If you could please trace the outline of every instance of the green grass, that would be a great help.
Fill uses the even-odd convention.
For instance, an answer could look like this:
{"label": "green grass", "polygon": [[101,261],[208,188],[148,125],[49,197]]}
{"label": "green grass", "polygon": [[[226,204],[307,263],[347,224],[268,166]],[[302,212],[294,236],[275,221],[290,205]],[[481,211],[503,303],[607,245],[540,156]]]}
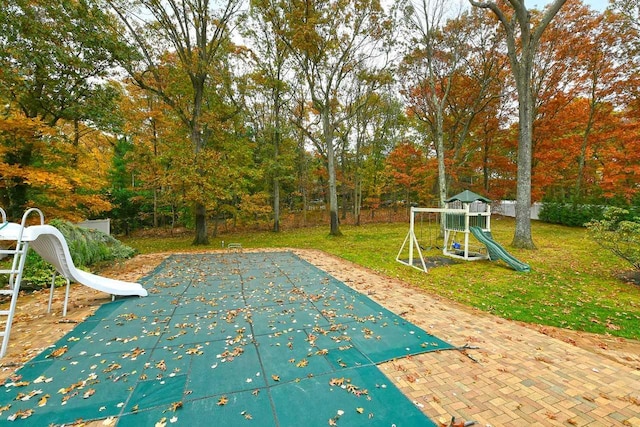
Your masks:
{"label": "green grass", "polygon": [[[323,250],[388,276],[397,278],[434,294],[513,320],[636,339],[640,339],[640,286],[624,283],[617,278],[617,273],[630,267],[586,238],[586,230],[536,222],[532,224],[534,242],[539,249],[533,251],[519,250],[510,247],[514,229],[513,219],[493,219],[492,226],[493,238],[505,247],[512,255],[531,266],[531,273],[518,273],[501,262],[476,261],[435,268],[424,273],[396,262],[395,258],[408,230],[408,224],[375,224],[358,227],[342,226],[343,237],[328,236],[328,226],[272,233],[268,232],[249,232],[224,235],[212,240],[211,249],[221,248],[223,242],[240,242],[244,248],[310,248]],[[124,242],[144,253],[203,249],[191,246],[192,236],[171,238],[147,238],[128,239]],[[426,254],[431,256],[441,255],[434,249]],[[422,236],[428,240],[430,232],[423,230]]]}

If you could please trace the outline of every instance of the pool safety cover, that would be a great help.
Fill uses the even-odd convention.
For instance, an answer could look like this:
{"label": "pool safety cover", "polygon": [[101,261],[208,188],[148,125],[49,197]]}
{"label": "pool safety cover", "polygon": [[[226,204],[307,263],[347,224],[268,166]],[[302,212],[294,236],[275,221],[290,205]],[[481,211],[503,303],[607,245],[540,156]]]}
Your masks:
{"label": "pool safety cover", "polygon": [[290,252],[172,255],[140,282],[150,291],[147,298],[126,298],[103,305],[93,315],[18,371],[17,375],[6,382],[0,394],[0,424],[13,419],[12,425],[58,425],[101,419],[100,425],[137,426],[252,426],[431,426],[435,425],[382,374],[376,364],[424,352],[452,349],[452,346],[418,328]]}

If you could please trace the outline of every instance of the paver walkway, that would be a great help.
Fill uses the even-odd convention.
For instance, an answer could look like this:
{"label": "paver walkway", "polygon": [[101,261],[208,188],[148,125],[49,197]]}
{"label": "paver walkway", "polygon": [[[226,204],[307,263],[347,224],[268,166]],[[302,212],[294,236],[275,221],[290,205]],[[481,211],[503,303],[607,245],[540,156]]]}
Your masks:
{"label": "paver walkway", "polygon": [[[463,307],[412,288],[400,281],[380,276],[371,271],[317,251],[295,251],[298,255],[445,341],[460,346],[467,344],[479,348],[463,351],[448,351],[424,354],[383,364],[381,368],[400,389],[433,420],[450,420],[452,415],[461,420],[475,420],[481,426],[640,426],[640,368],[640,354],[622,354],[630,363],[624,364],[553,338],[521,325]],[[58,323],[58,319],[39,312],[46,308],[46,293],[42,293],[30,307],[20,306],[8,356],[0,362],[5,366],[0,378],[6,378],[15,367],[6,365],[23,358],[27,347],[31,355],[48,337],[51,344],[72,325]],[[76,305],[84,291],[84,303],[94,306],[105,301],[104,294],[74,287],[72,291],[70,319],[88,310]],[[151,269],[161,260],[159,256],[153,265],[146,265],[144,269]],[[127,281],[136,278],[119,276]],[[34,323],[40,326],[34,330]]]}
{"label": "paver walkway", "polygon": [[[474,420],[483,426],[640,426],[640,370],[616,362],[600,355],[587,351],[518,324],[483,313],[475,313],[412,288],[397,280],[387,279],[381,284],[368,280],[373,273],[355,265],[348,268],[336,268],[337,263],[329,257],[324,262],[312,261],[319,267],[436,336],[457,346],[470,345],[479,349],[459,352],[428,353],[383,364],[381,368],[409,398],[434,420],[450,420],[452,415],[458,419]],[[627,355],[636,361],[640,361],[640,355]]]}

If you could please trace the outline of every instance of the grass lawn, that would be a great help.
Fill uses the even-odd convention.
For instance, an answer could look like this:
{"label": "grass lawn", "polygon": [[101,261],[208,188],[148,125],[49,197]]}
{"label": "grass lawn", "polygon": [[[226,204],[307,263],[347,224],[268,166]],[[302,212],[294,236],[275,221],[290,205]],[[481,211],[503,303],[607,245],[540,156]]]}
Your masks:
{"label": "grass lawn", "polygon": [[[502,262],[476,261],[434,268],[424,273],[396,262],[395,258],[408,230],[408,223],[372,224],[358,227],[342,226],[343,237],[328,236],[328,226],[279,232],[248,232],[222,235],[211,239],[211,249],[222,248],[222,242],[239,242],[245,248],[275,248],[282,247],[319,249],[372,269],[385,275],[397,278],[427,291],[497,315],[508,319],[635,339],[640,339],[640,286],[626,283],[617,278],[618,273],[630,267],[586,238],[586,230],[536,222],[532,222],[533,238],[538,249],[533,251],[519,250],[510,247],[515,225],[512,218],[492,218],[492,232],[495,240],[503,245],[512,255],[531,266],[531,273],[518,273]],[[191,246],[192,235],[184,237],[122,239],[142,253],[204,249]],[[430,233],[422,229],[422,235],[428,243]],[[427,252],[428,257],[440,255],[438,250]]]}

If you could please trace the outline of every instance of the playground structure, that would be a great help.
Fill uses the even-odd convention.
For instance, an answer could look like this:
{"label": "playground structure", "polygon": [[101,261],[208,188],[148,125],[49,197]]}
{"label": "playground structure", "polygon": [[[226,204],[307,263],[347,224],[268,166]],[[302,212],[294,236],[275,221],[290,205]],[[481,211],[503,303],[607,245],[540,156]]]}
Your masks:
{"label": "playground structure", "polygon": [[[63,311],[63,316],[66,316],[71,281],[75,282],[112,295],[129,296],[148,296],[147,291],[138,283],[126,282],[96,275],[76,268],[73,262],[66,240],[57,228],[44,224],[44,215],[38,208],[30,208],[24,213],[21,223],[8,222],[5,211],[0,208],[2,219],[0,226],[0,241],[6,241],[11,242],[10,247],[0,249],[0,258],[12,257],[10,268],[0,269],[0,273],[8,276],[8,289],[0,289],[0,295],[10,296],[9,310],[0,310],[0,316],[6,316],[0,335],[2,339],[2,345],[0,349],[0,358],[4,357],[6,352],[20,289],[25,262],[30,247],[55,268],[51,282],[48,311],[51,311],[56,276],[61,275],[66,281],[66,287]],[[39,215],[40,225],[26,226],[28,217],[34,213]]]}
{"label": "playground structure", "polygon": [[[435,214],[439,220],[435,223],[440,226],[438,232],[443,238],[442,254],[448,257],[469,261],[490,259],[491,260],[502,260],[517,271],[529,271],[529,266],[521,262],[507,252],[504,248],[494,241],[491,235],[491,200],[470,191],[466,190],[461,193],[446,200],[444,208],[428,208],[412,207],[410,213],[410,228],[398,253],[396,260],[401,263],[425,272],[428,271],[420,242],[416,233],[416,216],[420,214]],[[471,247],[469,238],[471,233],[482,246]],[[401,256],[408,249],[408,259]],[[433,232],[432,226],[429,233]],[[431,216],[428,220],[431,224]]]}
{"label": "playground structure", "polygon": [[[435,214],[439,216],[440,232],[443,236],[442,254],[446,256],[457,259],[461,259],[469,261],[474,260],[489,259],[488,253],[483,253],[481,248],[469,248],[471,227],[477,227],[486,232],[490,232],[490,221],[491,213],[490,200],[473,192],[466,190],[461,193],[446,200],[444,208],[430,208],[412,207],[410,213],[410,225],[408,233],[396,258],[399,262],[426,272],[427,268],[420,243],[416,234],[416,215],[421,214]],[[408,248],[408,260],[401,258],[404,250]]]}

